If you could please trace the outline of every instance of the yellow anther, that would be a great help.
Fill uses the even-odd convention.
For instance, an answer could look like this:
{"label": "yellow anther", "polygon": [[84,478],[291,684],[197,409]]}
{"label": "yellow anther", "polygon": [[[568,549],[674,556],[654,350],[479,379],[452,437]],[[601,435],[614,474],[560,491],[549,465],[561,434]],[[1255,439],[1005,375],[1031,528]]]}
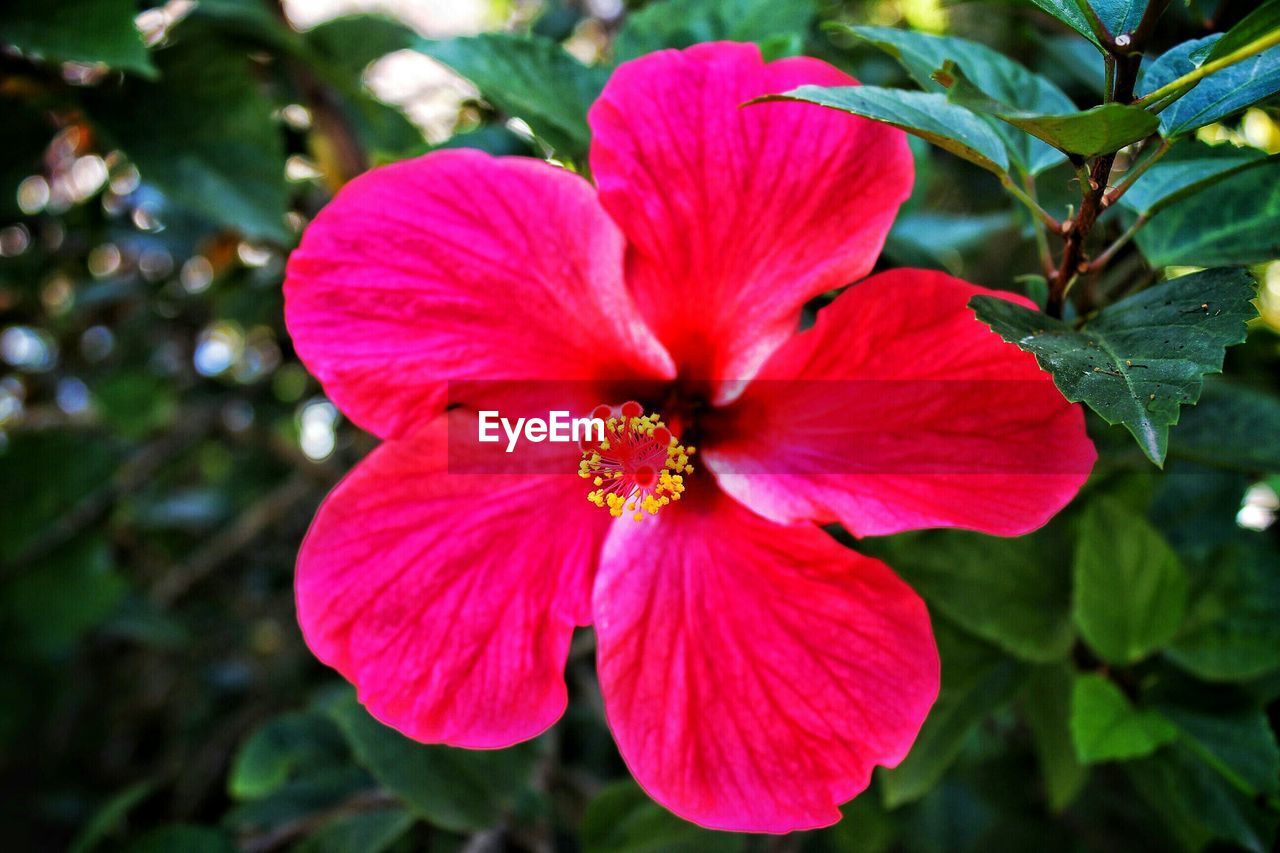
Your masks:
{"label": "yellow anther", "polygon": [[[680,444],[656,412],[646,414],[642,412],[635,416],[611,416],[605,420],[606,427],[604,439],[595,447],[585,451],[579,465],[579,476],[591,480],[594,487],[586,496],[592,504],[607,509],[614,518],[629,513],[637,522],[680,499],[685,487],[684,476],[694,471],[690,461],[694,449]],[[664,431],[663,445],[654,436],[660,429]]]}

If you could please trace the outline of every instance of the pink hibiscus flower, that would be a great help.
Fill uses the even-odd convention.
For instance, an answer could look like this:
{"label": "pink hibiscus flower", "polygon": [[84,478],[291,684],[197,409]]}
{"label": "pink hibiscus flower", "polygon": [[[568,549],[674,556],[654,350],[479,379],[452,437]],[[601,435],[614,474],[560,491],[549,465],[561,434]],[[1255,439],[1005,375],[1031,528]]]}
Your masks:
{"label": "pink hibiscus flower", "polygon": [[[711,828],[777,832],[830,825],[878,765],[895,766],[906,755],[939,690],[939,663],[924,603],[882,563],[842,547],[817,525],[836,521],[858,536],[948,525],[1014,536],[1039,527],[1075,495],[1096,458],[1078,407],[1066,404],[1031,356],[1001,342],[965,306],[982,289],[934,271],[894,270],[858,283],[821,310],[812,329],[796,333],[805,301],[868,275],[914,174],[902,132],[840,113],[793,104],[739,105],[804,84],[853,85],[851,77],[810,57],[764,63],[756,46],[720,43],[652,54],[619,67],[590,113],[594,182],[538,160],[448,150],[375,170],[348,184],[310,226],[288,265],[285,315],[299,355],[352,421],[385,440],[326,498],[300,551],[296,583],[300,624],[313,653],[356,685],[360,699],[377,718],[419,741],[475,748],[499,748],[536,736],[560,718],[568,700],[563,673],[574,627],[594,625],[604,709],[622,756],[648,794],[678,815]],[[562,384],[579,414],[605,403],[619,420],[612,448],[540,444],[538,471],[454,468],[475,449],[458,447],[498,387],[512,394],[544,382]],[[665,426],[637,418],[631,398],[662,414]]]}

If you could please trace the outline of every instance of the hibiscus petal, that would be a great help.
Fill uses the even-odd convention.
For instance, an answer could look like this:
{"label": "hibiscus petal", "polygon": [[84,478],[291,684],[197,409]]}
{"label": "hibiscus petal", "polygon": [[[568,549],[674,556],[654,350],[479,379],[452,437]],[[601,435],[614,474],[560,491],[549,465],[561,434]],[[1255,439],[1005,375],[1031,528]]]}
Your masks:
{"label": "hibiscus petal", "polygon": [[[477,748],[500,748],[537,735],[561,716],[568,700],[563,673],[573,627],[590,622],[590,585],[609,518],[587,502],[577,475],[450,474],[447,442],[445,417],[414,438],[383,443],[325,499],[303,544],[298,560],[296,587],[299,620],[311,651],[356,685],[360,699],[373,715],[416,740]],[[570,447],[565,470],[573,472],[577,453]]]}
{"label": "hibiscus petal", "polygon": [[451,149],[376,169],[347,184],[308,228],[289,261],[285,288],[287,325],[300,357],[336,403],[354,422],[384,438],[411,433],[446,407],[446,382],[460,380],[563,380],[671,376],[670,359],[640,319],[623,281],[623,239],[586,181],[567,171],[530,158],[495,158],[477,151]]}
{"label": "hibiscus petal", "polygon": [[874,765],[894,766],[905,757],[939,690],[939,661],[923,601],[882,563],[844,548],[811,524],[782,526],[757,516],[711,487],[641,523],[617,525],[607,540],[594,595],[600,681],[608,719],[622,755],[637,780],[654,799],[683,818],[717,829],[776,832],[827,826],[840,818],[837,806],[866,788]]}
{"label": "hibiscus petal", "polygon": [[619,66],[588,115],[594,136],[589,159],[603,202],[629,240],[627,277],[642,312],[674,355],[684,375],[701,379],[746,378],[796,326],[802,304],[812,296],[867,275],[875,262],[897,210],[912,190],[913,166],[905,135],[899,130],[842,113],[777,102],[742,107],[748,99],[805,85],[853,85],[856,81],[826,63],[811,58],[791,58],[764,64],[755,44],[715,43],[651,54]]}
{"label": "hibiscus petal", "polygon": [[839,521],[856,535],[879,535],[926,527],[963,527],[1000,535],[1021,535],[1042,525],[1075,496],[1091,470],[1097,454],[1086,433],[1082,409],[1065,401],[1034,357],[1003,341],[974,317],[966,302],[977,293],[1025,301],[1008,293],[989,291],[938,272],[894,269],[856,285],[819,312],[815,327],[798,335],[779,349],[710,433],[717,441],[703,441],[703,459],[726,491],[756,511],[775,520]]}

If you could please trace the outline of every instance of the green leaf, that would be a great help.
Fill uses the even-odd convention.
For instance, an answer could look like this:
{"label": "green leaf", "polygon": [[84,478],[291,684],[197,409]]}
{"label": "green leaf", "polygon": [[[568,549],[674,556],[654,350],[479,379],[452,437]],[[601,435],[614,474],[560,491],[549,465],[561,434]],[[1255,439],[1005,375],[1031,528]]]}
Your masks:
{"label": "green leaf", "polygon": [[228,791],[235,799],[256,799],[276,791],[297,774],[320,765],[334,765],[339,763],[346,752],[341,733],[329,719],[314,713],[287,713],[272,719],[254,732],[245,742],[235,756],[228,780]]}
{"label": "green leaf", "polygon": [[415,822],[413,815],[404,809],[392,808],[370,812],[340,815],[326,822],[317,830],[292,849],[293,853],[380,853],[388,848],[408,832]]}
{"label": "green leaf", "polygon": [[[1165,475],[1160,480],[1149,512],[1150,518],[1171,545],[1182,555],[1199,558],[1233,540],[1241,533],[1236,518],[1242,498],[1252,481],[1248,475],[1235,471],[1221,469],[1179,459],[1177,463],[1166,468]],[[1193,419],[1209,402],[1209,387],[1197,408],[1187,411],[1180,426],[1171,436],[1170,458],[1183,455],[1178,449]]]}
{"label": "green leaf", "polygon": [[1186,850],[1202,850],[1214,839],[1226,840],[1256,853],[1272,851],[1277,819],[1275,813],[1267,813],[1229,786],[1207,765],[1184,747],[1174,745],[1148,758],[1126,764],[1125,769],[1138,793],[1161,818],[1164,826]]}
{"label": "green leaf", "polygon": [[156,72],[140,34],[133,23],[138,8],[134,0],[8,0],[0,17],[0,43],[15,46],[24,52],[57,62],[102,63],[112,67],[132,71],[146,77],[154,77]]}
{"label": "green leaf", "polygon": [[1001,539],[965,531],[941,530],[864,540],[860,548],[887,562],[935,609],[966,630],[1020,658],[1034,662],[1050,662],[1064,658],[1075,640],[1070,609],[1069,543],[1064,542],[1059,528],[1051,528],[1020,538]]}
{"label": "green leaf", "polygon": [[23,568],[0,588],[0,623],[5,626],[9,645],[30,654],[52,657],[66,653],[82,635],[102,622],[115,610],[127,592],[128,585],[115,569],[110,546],[100,534],[88,533]]}
{"label": "green leaf", "polygon": [[362,83],[362,74],[370,63],[390,53],[415,46],[419,38],[405,25],[377,15],[357,15],[338,18],[321,24],[304,34],[305,42],[311,53],[311,66],[340,97],[335,99],[363,147],[371,153],[371,162],[390,161],[420,153],[425,142],[419,129],[399,110],[376,99]]}
{"label": "green leaf", "polygon": [[42,432],[20,432],[12,437],[7,447],[0,449],[0,482],[5,484],[0,503],[0,562],[12,559],[34,544],[75,507],[110,479],[119,454],[108,441],[85,442],[81,436],[68,432]]}
{"label": "green leaf", "polygon": [[345,735],[358,761],[383,785],[401,797],[410,809],[434,825],[457,832],[479,831],[492,825],[529,787],[537,750],[534,744],[525,744],[499,751],[477,751],[418,744],[374,719],[357,702],[354,693],[345,692],[329,704],[326,710]]}
{"label": "green leaf", "polygon": [[1173,662],[1200,678],[1210,681],[1241,681],[1253,679],[1280,670],[1280,573],[1275,570],[1275,553],[1262,546],[1235,545],[1192,569],[1197,593],[1183,629],[1166,653]]}
{"label": "green leaf", "polygon": [[487,99],[503,112],[526,121],[535,134],[558,152],[575,157],[584,157],[589,147],[590,133],[586,120],[587,111],[602,89],[609,72],[605,68],[585,66],[554,42],[541,37],[504,34],[485,34],[440,41],[419,41],[419,51],[449,66],[475,84]]}
{"label": "green leaf", "polygon": [[[1236,64],[1224,68],[1199,81],[1196,85],[1160,113],[1160,132],[1167,137],[1176,137],[1230,116],[1280,91],[1280,45]],[[1140,80],[1136,92],[1141,96],[1152,92],[1199,67],[1223,36],[1217,33],[1202,39],[1185,42],[1162,54],[1148,67]]]}
{"label": "green leaf", "polygon": [[1072,691],[1070,728],[1078,759],[1087,764],[1137,758],[1152,754],[1158,747],[1176,739],[1179,733],[1175,726],[1155,710],[1135,708],[1117,686],[1100,674],[1085,674],[1077,677]]}
{"label": "green leaf", "polygon": [[198,5],[190,13],[190,20],[208,24],[234,40],[251,40],[276,50],[284,52],[301,54],[304,49],[302,38],[282,17],[272,11],[270,4],[260,0],[199,0]]}
{"label": "green leaf", "polygon": [[895,220],[883,250],[901,265],[942,268],[956,275],[962,271],[964,254],[987,244],[1001,234],[1014,231],[1018,224],[1015,214],[1009,211],[984,214],[902,213]]}
{"label": "green leaf", "polygon": [[419,39],[412,30],[400,22],[378,15],[354,15],[336,18],[318,25],[304,34],[307,44],[334,69],[351,78],[358,78],[372,62],[393,52],[413,48]]}
{"label": "green leaf", "polygon": [[1280,435],[1280,399],[1273,395],[1220,381],[1207,383],[1202,401],[1184,416],[1182,423],[1171,439],[1171,455],[1208,465],[1256,474],[1280,470],[1280,442],[1267,439]]}
{"label": "green leaf", "polygon": [[1177,706],[1160,706],[1160,712],[1179,729],[1184,741],[1196,754],[1236,787],[1252,796],[1280,794],[1280,750],[1265,711],[1254,709],[1214,712]]}
{"label": "green leaf", "polygon": [[94,812],[92,816],[79,831],[68,848],[68,853],[88,853],[96,847],[123,823],[129,812],[144,800],[154,791],[156,786],[153,782],[147,781],[130,785],[112,796]]}
{"label": "green leaf", "polygon": [[1212,145],[1189,140],[1176,145],[1158,162],[1141,175],[1119,200],[1120,205],[1136,213],[1150,217],[1165,207],[1216,183],[1228,176],[1274,160],[1258,149],[1227,144]]}
{"label": "green leaf", "polygon": [[969,302],[979,318],[1006,340],[1035,355],[1041,367],[1051,373],[1060,391],[1072,402],[1084,401],[1110,424],[1124,423],[1152,462],[1162,465],[1167,451],[1168,427],[1177,422],[1180,406],[1198,401],[1205,373],[1220,371],[1227,346],[1244,341],[1247,320],[1255,316],[1253,279],[1245,270],[1213,269],[1178,278],[1123,299],[1077,327],[1003,299],[978,295]]}
{"label": "green leaf", "polygon": [[1031,732],[1044,779],[1049,806],[1056,814],[1066,809],[1081,791],[1088,776],[1088,768],[1078,760],[1071,734],[1071,700],[1075,676],[1068,664],[1034,667],[1022,695],[1021,707]]}
{"label": "green leaf", "polygon": [[942,682],[940,695],[907,756],[896,768],[881,772],[881,791],[886,807],[891,808],[919,799],[931,790],[958,755],[968,736],[978,724],[1011,700],[1025,679],[1025,669],[1015,661],[1001,655],[993,647],[967,637],[944,621],[935,620],[934,628],[942,663]]}
{"label": "green leaf", "polygon": [[127,438],[139,439],[172,425],[178,410],[178,399],[171,382],[143,371],[118,372],[95,385],[94,394],[105,422],[118,433]]}
{"label": "green leaf", "polygon": [[1073,29],[1101,50],[1101,45],[1086,13],[1082,10],[1078,0],[1029,0],[1050,15]]}
{"label": "green leaf", "polygon": [[1149,0],[1086,0],[1096,13],[1108,32],[1114,36],[1118,36],[1132,33],[1138,26],[1148,5]]}
{"label": "green leaf", "polygon": [[1036,5],[1049,14],[1066,24],[1101,49],[1101,44],[1095,31],[1095,27],[1085,7],[1090,8],[1107,33],[1114,37],[1130,33],[1139,25],[1149,0],[1030,0]]}
{"label": "green leaf", "polygon": [[1103,104],[1087,110],[1055,115],[1023,111],[992,97],[970,81],[961,67],[949,61],[933,75],[948,91],[948,99],[975,112],[993,116],[1038,138],[1063,152],[1089,157],[1116,151],[1155,132],[1159,123],[1156,117],[1139,107],[1114,103]]}
{"label": "green leaf", "polygon": [[1075,620],[1089,646],[1107,661],[1121,665],[1133,664],[1167,643],[1176,633],[1186,611],[1189,581],[1180,560],[1163,538],[1142,517],[1114,498],[1098,498],[1090,504],[1080,522],[1075,552]]}
{"label": "green leaf", "polygon": [[634,782],[626,780],[611,784],[594,797],[588,805],[581,828],[581,840],[585,853],[666,853],[717,853],[742,850],[744,838],[735,834],[709,831],[679,818],[657,804]]}
{"label": "green leaf", "polygon": [[178,850],[184,853],[236,853],[236,846],[228,835],[219,829],[187,824],[173,824],[150,831],[126,848],[127,853],[173,853]]}
{"label": "green leaf", "polygon": [[1136,240],[1143,254],[1153,266],[1187,265],[1196,266],[1242,265],[1266,262],[1280,257],[1280,160],[1270,158],[1245,172],[1218,179],[1211,186],[1166,207],[1137,233]]}
{"label": "green leaf", "polygon": [[1269,0],[1248,14],[1223,35],[1204,58],[1206,62],[1218,59],[1248,45],[1280,28],[1280,0]]}
{"label": "green leaf", "polygon": [[[917,84],[927,91],[944,93],[946,89],[932,75],[950,59],[962,66],[978,88],[1011,107],[1014,112],[1054,114],[1075,111],[1075,106],[1069,97],[1050,81],[986,46],[959,37],[937,36],[886,27],[858,26],[844,29],[876,46],[898,59]],[[1048,145],[1029,136],[1020,130],[997,121],[990,124],[1005,143],[1011,159],[1027,172],[1037,174],[1061,162],[1065,157]]]}
{"label": "green leaf", "polygon": [[357,797],[365,797],[379,791],[376,782],[366,771],[353,765],[334,768],[314,769],[286,783],[267,795],[257,799],[245,801],[233,807],[224,817],[222,823],[229,828],[241,834],[267,831],[327,812]]}
{"label": "green leaf", "polygon": [[1008,172],[1008,159],[1004,144],[987,123],[974,113],[948,102],[944,95],[867,86],[833,87],[803,86],[784,94],[765,96],[752,103],[771,101],[793,101],[809,103],[840,110],[889,124],[920,137],[999,176]]}
{"label": "green leaf", "polygon": [[137,167],[144,181],[157,187],[169,201],[247,236],[287,243],[293,240],[284,223],[287,199],[283,137],[273,117],[273,106],[260,89],[247,57],[197,29],[182,27],[179,42],[155,53],[163,77],[156,83],[127,82],[123,88],[92,93],[86,102],[91,119],[113,145],[122,149]]}
{"label": "green leaf", "polygon": [[655,51],[668,48],[684,48],[697,43],[719,41],[756,42],[763,46],[780,38],[804,39],[814,16],[814,4],[807,2],[778,2],[774,0],[658,0],[627,16],[614,44],[615,61],[621,62]]}

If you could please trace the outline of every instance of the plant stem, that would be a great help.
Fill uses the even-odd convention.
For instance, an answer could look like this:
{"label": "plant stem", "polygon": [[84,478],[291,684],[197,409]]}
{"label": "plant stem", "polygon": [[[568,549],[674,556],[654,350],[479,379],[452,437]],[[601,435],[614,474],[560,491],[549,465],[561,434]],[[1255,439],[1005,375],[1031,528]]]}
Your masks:
{"label": "plant stem", "polygon": [[[1042,269],[1046,278],[1046,283],[1053,272],[1053,263],[1046,230],[1045,224],[1039,217],[1033,216],[1032,223]],[[1038,204],[1034,177],[1028,174],[1023,177],[1028,197]],[[1057,232],[1060,233],[1060,226]]]}
{"label": "plant stem", "polygon": [[1113,258],[1115,254],[1129,242],[1140,228],[1148,221],[1149,217],[1145,213],[1138,216],[1130,227],[1110,245],[1089,262],[1086,272],[1094,272],[1102,268]]}
{"label": "plant stem", "polygon": [[[1068,293],[1077,276],[1088,269],[1089,265],[1084,259],[1084,245],[1092,230],[1102,209],[1102,199],[1106,192],[1115,154],[1111,153],[1095,159],[1088,171],[1082,162],[1076,165],[1082,182],[1082,203],[1076,216],[1064,226],[1065,244],[1058,268],[1049,279],[1049,291],[1046,312],[1056,318],[1062,317]],[[1132,100],[1141,61],[1141,48],[1157,17],[1167,3],[1155,2],[1149,6],[1131,41],[1131,53],[1114,54],[1116,70],[1111,100],[1124,103]]]}
{"label": "plant stem", "polygon": [[1170,150],[1172,143],[1167,139],[1162,139],[1156,150],[1127,172],[1120,183],[1104,195],[1102,202],[1104,208],[1109,207],[1121,198],[1144,173]]}
{"label": "plant stem", "polygon": [[1028,209],[1038,221],[1042,222],[1057,233],[1062,233],[1062,224],[1055,218],[1041,207],[1035,199],[1016,185],[1008,175],[1004,174],[1000,176],[1002,186]]}
{"label": "plant stem", "polygon": [[1134,101],[1134,105],[1146,108],[1154,102],[1160,102],[1170,95],[1174,95],[1151,112],[1158,112],[1174,102],[1182,94],[1186,94],[1182,90],[1189,87],[1205,77],[1222,69],[1238,63],[1270,48],[1280,44],[1280,28],[1224,56],[1206,63],[1140,98]]}

